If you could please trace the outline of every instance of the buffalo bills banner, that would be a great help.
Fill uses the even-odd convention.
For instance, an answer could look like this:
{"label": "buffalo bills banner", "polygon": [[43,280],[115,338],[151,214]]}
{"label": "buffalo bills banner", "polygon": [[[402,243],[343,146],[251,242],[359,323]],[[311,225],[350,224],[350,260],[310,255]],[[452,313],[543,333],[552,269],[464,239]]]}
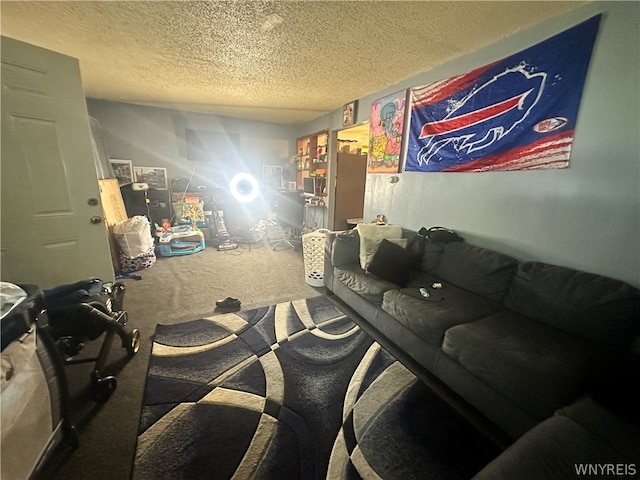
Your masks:
{"label": "buffalo bills banner", "polygon": [[598,15],[537,45],[494,63],[456,77],[411,89],[411,106],[409,140],[404,171],[431,172],[471,172],[501,170],[556,169],[568,167],[575,125],[586,75],[601,16]]}

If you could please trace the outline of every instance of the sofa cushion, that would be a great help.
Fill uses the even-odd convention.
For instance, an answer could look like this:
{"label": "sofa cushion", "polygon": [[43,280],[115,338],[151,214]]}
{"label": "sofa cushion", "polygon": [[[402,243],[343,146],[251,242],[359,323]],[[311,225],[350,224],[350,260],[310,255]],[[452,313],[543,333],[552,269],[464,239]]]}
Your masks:
{"label": "sofa cushion", "polygon": [[518,268],[505,302],[508,307],[536,320],[550,325],[593,342],[617,349],[625,347],[640,328],[640,291],[621,281],[598,275],[579,271],[569,268],[535,262],[523,262]]}
{"label": "sofa cushion", "polygon": [[602,352],[595,345],[508,310],[504,310],[478,321],[456,326],[446,330],[442,349],[444,353],[467,369],[471,373],[535,418],[542,419],[548,417],[558,408],[568,403],[587,388],[590,379],[589,358]]}
{"label": "sofa cushion", "polygon": [[396,289],[397,285],[378,277],[361,269],[358,263],[335,268],[334,273],[335,278],[357,294],[362,296],[368,301],[380,306],[382,302],[383,293],[391,289]]}
{"label": "sofa cushion", "polygon": [[444,244],[435,243],[430,241],[426,241],[422,250],[422,254],[420,266],[420,270],[424,272],[430,273],[434,272],[438,264],[442,254],[444,248]]}
{"label": "sofa cushion", "polygon": [[411,231],[407,234],[405,231],[405,235],[408,240],[407,248],[420,259],[420,261],[416,268],[424,272],[433,274],[433,272],[437,266],[444,247],[444,243],[437,243],[430,240],[427,237],[419,235],[415,232]]}
{"label": "sofa cushion", "polygon": [[397,225],[387,225],[365,224],[358,224],[356,228],[358,232],[360,241],[360,247],[359,256],[361,268],[366,270],[371,260],[375,254],[382,239],[389,239],[405,248],[407,244],[407,238],[403,239],[403,230],[401,226]]}
{"label": "sofa cushion", "polygon": [[359,236],[356,229],[346,231],[335,234],[335,236],[331,250],[331,261],[333,265],[337,267],[354,263],[359,260],[359,253],[360,243]]}
{"label": "sofa cushion", "polygon": [[418,258],[407,249],[400,246],[384,238],[380,244],[367,269],[369,273],[400,286],[405,286],[418,262]]}
{"label": "sofa cushion", "polygon": [[463,243],[455,242],[446,244],[434,273],[444,281],[479,294],[496,301],[502,301],[508,290],[518,263],[516,259],[491,250]]}
{"label": "sofa cushion", "polygon": [[[384,293],[382,303],[382,309],[431,345],[440,346],[444,336],[444,332],[450,327],[482,318],[503,308],[501,304],[448,284],[441,290],[436,290],[428,287],[436,280],[430,279],[421,284],[430,291],[430,297],[425,299],[420,294],[417,287],[395,290],[390,290]],[[411,284],[416,283],[413,278]],[[426,275],[421,277],[426,280]]]}

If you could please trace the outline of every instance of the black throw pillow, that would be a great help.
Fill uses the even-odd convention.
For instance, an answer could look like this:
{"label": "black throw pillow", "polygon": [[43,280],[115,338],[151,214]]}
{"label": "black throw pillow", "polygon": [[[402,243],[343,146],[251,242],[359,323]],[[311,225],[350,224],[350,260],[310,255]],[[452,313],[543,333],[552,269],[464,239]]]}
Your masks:
{"label": "black throw pillow", "polygon": [[418,264],[418,258],[408,250],[386,239],[383,239],[372,259],[367,269],[371,273],[382,279],[404,287],[407,283],[412,272]]}

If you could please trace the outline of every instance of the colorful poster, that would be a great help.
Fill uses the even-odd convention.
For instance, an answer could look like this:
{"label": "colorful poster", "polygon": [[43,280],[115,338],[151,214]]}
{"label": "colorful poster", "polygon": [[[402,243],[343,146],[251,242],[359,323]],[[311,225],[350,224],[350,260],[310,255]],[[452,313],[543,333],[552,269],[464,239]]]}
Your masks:
{"label": "colorful poster", "polygon": [[373,102],[371,107],[368,164],[368,173],[397,173],[399,170],[405,119],[407,91],[405,90],[380,99]]}
{"label": "colorful poster", "polygon": [[428,172],[471,172],[501,170],[557,169],[568,167],[576,120],[589,63],[601,16],[597,15],[582,23],[528,49],[494,63],[456,77],[411,89],[411,114],[405,171]]}

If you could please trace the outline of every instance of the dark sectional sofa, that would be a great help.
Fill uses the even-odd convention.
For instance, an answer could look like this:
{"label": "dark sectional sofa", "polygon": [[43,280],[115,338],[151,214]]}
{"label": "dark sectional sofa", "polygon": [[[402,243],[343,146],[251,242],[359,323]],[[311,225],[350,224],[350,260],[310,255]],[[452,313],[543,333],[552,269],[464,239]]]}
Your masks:
{"label": "dark sectional sofa", "polygon": [[[405,228],[401,231],[407,248],[384,241],[374,256],[376,274],[362,269],[359,259],[360,237],[356,229],[344,232],[331,232],[326,235],[324,276],[326,288],[357,314],[356,320],[409,359],[408,365],[427,373],[441,389],[497,431],[510,446],[476,478],[576,478],[576,468],[601,468],[601,473],[613,467],[640,475],[640,411],[638,346],[640,334],[640,291],[625,282],[560,266],[536,262],[523,262],[504,254],[458,241],[447,243],[430,241]],[[420,295],[419,287],[427,290],[429,298]]]}

